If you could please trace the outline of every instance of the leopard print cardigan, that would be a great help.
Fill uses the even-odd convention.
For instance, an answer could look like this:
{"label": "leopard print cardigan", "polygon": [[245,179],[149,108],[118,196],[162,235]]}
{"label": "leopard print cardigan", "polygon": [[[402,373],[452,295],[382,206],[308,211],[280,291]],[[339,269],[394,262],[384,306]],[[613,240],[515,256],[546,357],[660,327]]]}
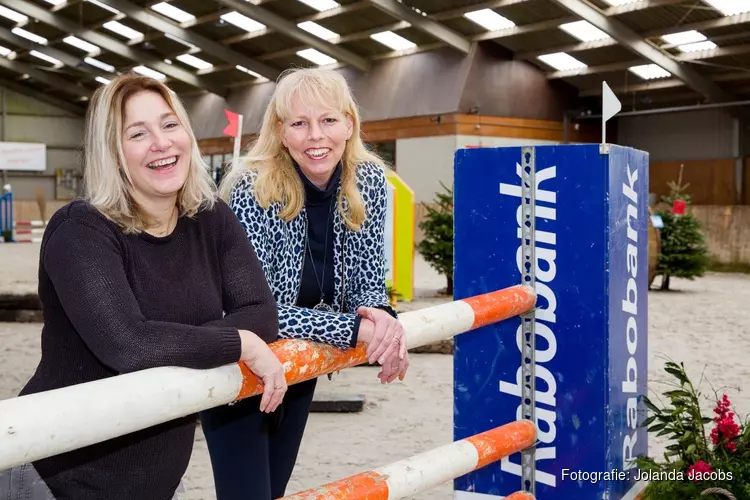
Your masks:
{"label": "leopard print cardigan", "polygon": [[268,282],[277,302],[281,338],[292,338],[326,343],[345,350],[349,348],[354,334],[356,311],[360,306],[381,308],[396,316],[390,305],[386,291],[384,237],[387,197],[385,172],[381,166],[365,162],[357,167],[357,184],[366,208],[366,218],[358,231],[351,231],[344,224],[338,210],[334,210],[334,283],[333,312],[314,310],[295,306],[300,286],[307,229],[306,211],[303,207],[299,215],[287,223],[279,215],[282,207],[280,203],[272,203],[266,210],[259,205],[252,193],[257,171],[248,171],[233,189],[229,204],[239,219],[262,264]]}

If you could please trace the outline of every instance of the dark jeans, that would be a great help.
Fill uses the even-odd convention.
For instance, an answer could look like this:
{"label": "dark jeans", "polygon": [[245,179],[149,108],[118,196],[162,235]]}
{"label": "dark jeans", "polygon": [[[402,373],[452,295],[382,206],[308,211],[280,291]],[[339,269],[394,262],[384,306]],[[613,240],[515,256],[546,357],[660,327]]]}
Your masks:
{"label": "dark jeans", "polygon": [[313,397],[317,379],[301,383],[290,385],[282,403],[274,413],[268,414],[259,412],[260,396],[251,397],[230,406],[226,405],[200,412],[201,426],[207,442],[212,465],[217,500],[271,500],[285,496],[285,490],[294,468]]}

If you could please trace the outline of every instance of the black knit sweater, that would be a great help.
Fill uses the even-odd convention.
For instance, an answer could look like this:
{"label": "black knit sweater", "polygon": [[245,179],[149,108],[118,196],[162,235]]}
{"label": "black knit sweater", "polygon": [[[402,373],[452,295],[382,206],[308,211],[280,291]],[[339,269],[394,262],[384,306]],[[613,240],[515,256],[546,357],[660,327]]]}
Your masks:
{"label": "black knit sweater", "polygon": [[[159,238],[148,234],[126,235],[85,201],[75,201],[60,209],[51,219],[42,240],[39,270],[39,294],[43,309],[42,354],[38,368],[20,395],[40,392],[158,366],[176,366],[204,369],[239,361],[241,344],[237,328],[252,330],[267,342],[277,339],[278,322],[274,298],[268,286],[260,264],[238,220],[225,203],[219,200],[212,211],[204,211],[192,218],[180,217],[172,234]],[[34,462],[35,466],[56,498],[83,500],[170,500],[187,467],[192,451],[196,419],[195,414],[114,439]]]}

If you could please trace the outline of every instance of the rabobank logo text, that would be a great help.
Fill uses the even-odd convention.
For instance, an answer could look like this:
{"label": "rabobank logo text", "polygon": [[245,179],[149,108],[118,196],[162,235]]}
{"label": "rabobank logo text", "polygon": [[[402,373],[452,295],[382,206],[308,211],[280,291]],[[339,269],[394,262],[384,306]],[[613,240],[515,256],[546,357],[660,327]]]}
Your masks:
{"label": "rabobank logo text", "polygon": [[[536,448],[536,459],[535,482],[553,487],[557,485],[555,475],[544,471],[544,460],[554,460],[556,456],[556,404],[557,382],[551,371],[545,365],[555,358],[557,351],[557,342],[555,332],[557,299],[554,290],[557,271],[556,262],[556,239],[555,226],[557,218],[556,201],[556,192],[549,187],[556,175],[556,166],[536,170],[534,191],[535,199],[535,280],[534,287],[538,295],[535,328],[536,339],[535,362],[536,389],[535,394],[535,413],[539,444]],[[516,163],[517,184],[500,183],[500,195],[518,197],[519,203],[516,215],[519,244],[516,253],[517,268],[522,274],[522,188],[522,166]],[[519,397],[516,419],[522,418],[521,394],[522,382],[521,356],[523,344],[522,326],[520,324],[515,336],[519,355],[515,381],[500,380],[499,389],[501,393]],[[507,457],[501,460],[501,470],[521,477],[521,464],[513,463]]]}

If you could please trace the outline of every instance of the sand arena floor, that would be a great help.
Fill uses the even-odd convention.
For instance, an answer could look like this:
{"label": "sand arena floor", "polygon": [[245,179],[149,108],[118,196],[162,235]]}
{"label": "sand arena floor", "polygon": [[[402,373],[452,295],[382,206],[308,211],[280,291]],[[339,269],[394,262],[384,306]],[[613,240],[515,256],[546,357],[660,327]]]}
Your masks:
{"label": "sand arena floor", "polygon": [[[412,354],[411,369],[405,381],[384,386],[376,379],[376,367],[358,367],[340,372],[329,382],[324,376],[318,384],[318,394],[352,395],[364,394],[367,402],[364,412],[351,414],[312,414],[288,493],[315,486],[405,458],[450,442],[452,437],[452,356],[437,354]],[[649,376],[652,392],[665,390],[663,366],[665,355],[676,361],[684,361],[695,382],[704,374],[713,387],[728,392],[740,416],[750,415],[750,396],[745,392],[750,376],[750,276],[730,274],[710,274],[696,281],[673,280],[674,292],[649,292]],[[35,368],[39,357],[39,336],[41,325],[32,323],[0,323],[0,400],[15,396]],[[34,291],[36,287],[38,244],[0,245],[0,292]],[[214,500],[211,469],[203,437],[198,429],[192,459],[185,478],[188,500]],[[423,307],[447,300],[434,295],[445,283],[418,257],[414,280],[420,300],[404,306],[403,310]],[[451,484],[447,483],[413,498],[423,500],[452,500]],[[660,453],[661,445],[650,437],[650,453]],[[700,388],[711,395],[711,388],[704,382]]]}

